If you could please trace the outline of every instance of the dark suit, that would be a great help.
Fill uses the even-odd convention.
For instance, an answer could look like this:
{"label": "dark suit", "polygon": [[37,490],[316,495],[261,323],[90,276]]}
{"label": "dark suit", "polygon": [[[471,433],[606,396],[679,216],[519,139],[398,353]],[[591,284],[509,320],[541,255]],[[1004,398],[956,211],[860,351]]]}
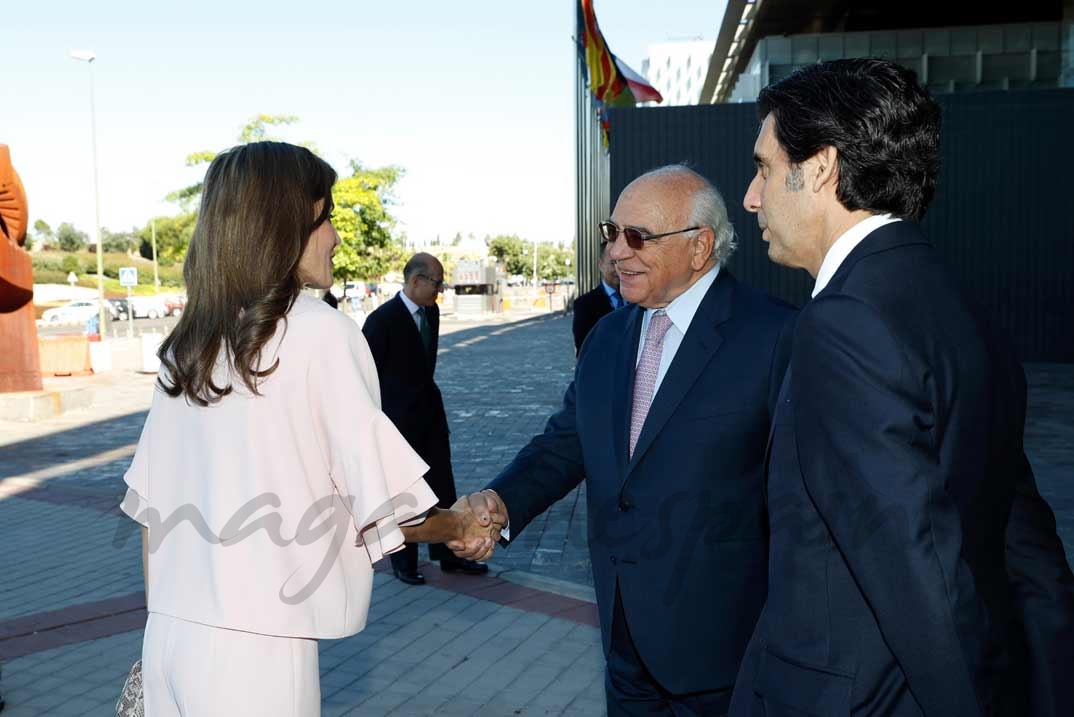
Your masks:
{"label": "dark suit", "polygon": [[[369,314],[362,328],[377,367],[383,410],[414,449],[431,468],[424,478],[438,498],[440,507],[449,507],[457,500],[451,463],[448,425],[441,393],[434,380],[439,330],[439,308],[435,305],[424,308],[432,335],[431,349],[426,351],[414,319],[401,297],[397,295]],[[417,562],[417,546],[412,544],[392,555],[393,566],[413,569]],[[449,558],[453,555],[442,544],[429,544],[430,560]]]}
{"label": "dark suit", "polygon": [[[733,715],[931,715],[1026,714],[1017,663],[1023,620],[1038,626],[1031,651],[1071,652],[1052,641],[1071,625],[1063,607],[1041,596],[1043,583],[1069,591],[1069,578],[1042,575],[1061,561],[1069,577],[1048,506],[1038,496],[1021,445],[1025,398],[1020,369],[965,300],[916,224],[898,221],[873,231],[852,251],[820,294],[803,308],[796,322],[791,361],[780,392],[766,464],[770,532],[769,595],[737,683],[732,708]],[[1004,557],[1008,540],[1020,566],[1009,575]],[[1016,488],[1021,497],[1006,532]]]}
{"label": "dark suit", "polygon": [[702,301],[655,396],[632,458],[628,459],[628,439],[635,368],[644,309],[634,306],[615,311],[600,321],[585,344],[561,409],[490,486],[506,503],[512,541],[538,515],[586,479],[588,538],[605,653],[613,647],[613,619],[618,605],[643,664],[663,688],[676,694],[729,690],[764,597],[767,547],[761,480],[763,455],[773,403],[787,357],[780,341],[793,310],[737,282],[727,271],[721,271]]}
{"label": "dark suit", "polygon": [[583,342],[593,328],[600,319],[614,310],[611,299],[601,283],[597,287],[579,296],[574,302],[572,328],[576,350],[576,355],[580,353]]}

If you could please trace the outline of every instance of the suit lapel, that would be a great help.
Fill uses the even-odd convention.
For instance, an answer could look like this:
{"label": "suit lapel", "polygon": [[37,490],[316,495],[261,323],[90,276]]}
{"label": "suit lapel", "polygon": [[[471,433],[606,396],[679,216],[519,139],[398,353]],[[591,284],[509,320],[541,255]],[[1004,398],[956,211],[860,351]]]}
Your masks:
{"label": "suit lapel", "polygon": [[[407,338],[407,342],[411,344],[410,350],[420,356],[424,366],[432,374],[431,358],[427,353],[414,317],[410,312],[408,307],[397,294],[392,300],[397,304],[395,309],[398,315],[398,321],[400,325],[400,329]],[[428,309],[426,315],[426,321],[430,320]],[[437,342],[434,337],[434,347]],[[431,321],[430,328],[434,325]],[[436,327],[438,328],[438,317]]]}
{"label": "suit lapel", "polygon": [[615,354],[616,358],[614,371],[612,397],[614,448],[617,463],[618,475],[622,477],[626,475],[630,420],[633,395],[633,386],[640,332],[644,310],[639,307],[631,307],[623,311],[630,311],[631,315],[627,323],[627,329],[622,335],[621,343]]}
{"label": "suit lapel", "polygon": [[700,305],[652,402],[632,457],[624,476],[626,480],[664,426],[683,401],[691,388],[718,350],[723,341],[718,326],[730,318],[732,299],[735,281],[726,271],[722,270]]}

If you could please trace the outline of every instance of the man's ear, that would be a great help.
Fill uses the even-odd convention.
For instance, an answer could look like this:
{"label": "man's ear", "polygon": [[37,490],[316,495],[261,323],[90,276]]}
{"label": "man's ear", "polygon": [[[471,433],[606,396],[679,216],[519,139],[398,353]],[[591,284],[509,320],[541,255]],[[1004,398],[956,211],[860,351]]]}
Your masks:
{"label": "man's ear", "polygon": [[691,267],[696,271],[702,269],[712,255],[713,246],[715,241],[715,235],[714,230],[710,227],[704,227],[698,231],[691,258]]}
{"label": "man's ear", "polygon": [[838,182],[839,173],[838,168],[838,151],[832,146],[825,146],[813,156],[814,161],[810,178],[814,192],[818,192],[828,185],[834,190]]}

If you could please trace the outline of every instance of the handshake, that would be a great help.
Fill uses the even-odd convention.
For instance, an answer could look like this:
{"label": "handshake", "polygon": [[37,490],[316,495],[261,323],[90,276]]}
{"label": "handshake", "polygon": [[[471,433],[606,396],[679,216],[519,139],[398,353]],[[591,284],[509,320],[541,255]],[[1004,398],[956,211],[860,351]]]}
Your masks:
{"label": "handshake", "polygon": [[496,544],[501,538],[501,531],[508,522],[507,507],[494,491],[486,490],[460,498],[452,507],[450,511],[455,519],[456,525],[453,531],[454,537],[444,542],[459,558],[486,562],[493,554]]}

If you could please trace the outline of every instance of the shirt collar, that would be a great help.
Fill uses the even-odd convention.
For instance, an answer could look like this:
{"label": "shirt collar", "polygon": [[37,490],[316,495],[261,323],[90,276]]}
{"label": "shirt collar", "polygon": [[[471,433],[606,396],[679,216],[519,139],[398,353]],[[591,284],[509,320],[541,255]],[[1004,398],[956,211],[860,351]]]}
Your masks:
{"label": "shirt collar", "polygon": [[825,256],[818,272],[814,288],[812,292],[812,297],[816,297],[828,284],[840,266],[857,245],[875,230],[883,226],[900,220],[887,213],[870,216],[854,225],[840,236],[833,244]]}
{"label": "shirt collar", "polygon": [[397,294],[401,299],[408,309],[411,315],[415,314],[419,309],[421,307],[414,302],[402,291]]}
{"label": "shirt collar", "polygon": [[[717,277],[721,266],[717,264],[700,278],[684,292],[663,308],[675,327],[684,335],[685,335],[695,314],[705,296]],[[645,317],[647,323],[651,316],[657,309],[647,309]]]}

